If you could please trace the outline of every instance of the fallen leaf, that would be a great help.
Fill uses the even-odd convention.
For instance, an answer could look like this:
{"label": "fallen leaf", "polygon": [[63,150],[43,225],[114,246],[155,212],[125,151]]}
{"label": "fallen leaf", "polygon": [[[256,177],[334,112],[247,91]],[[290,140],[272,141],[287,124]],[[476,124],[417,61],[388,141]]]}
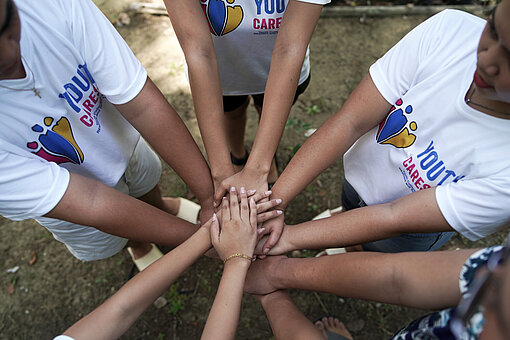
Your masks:
{"label": "fallen leaf", "polygon": [[346,324],[346,326],[350,331],[357,332],[361,331],[364,327],[365,325],[365,321],[361,319],[357,319]]}
{"label": "fallen leaf", "polygon": [[5,285],[5,289],[8,294],[13,294],[15,290],[15,288],[13,284],[14,283],[8,283]]}
{"label": "fallen leaf", "polygon": [[32,257],[30,261],[28,261],[29,265],[33,265],[35,263],[37,259],[37,255],[35,251],[32,251]]}

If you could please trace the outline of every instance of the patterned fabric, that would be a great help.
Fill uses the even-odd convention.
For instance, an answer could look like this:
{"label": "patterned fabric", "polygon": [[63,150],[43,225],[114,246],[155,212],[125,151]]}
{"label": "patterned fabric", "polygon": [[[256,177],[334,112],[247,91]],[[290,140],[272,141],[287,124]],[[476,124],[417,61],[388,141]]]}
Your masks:
{"label": "patterned fabric", "polygon": [[[453,315],[455,308],[451,308],[432,313],[413,321],[395,334],[391,339],[398,340],[409,340],[413,339],[422,340],[455,340],[454,336],[450,330],[450,321]],[[459,284],[461,294],[467,296],[470,294],[470,290],[475,274],[480,267],[487,263],[489,257],[494,253],[502,250],[501,245],[483,249],[475,253],[465,262],[460,273]],[[484,321],[483,308],[478,306],[465,330],[465,332],[461,338],[456,340],[477,340],[483,330]]]}

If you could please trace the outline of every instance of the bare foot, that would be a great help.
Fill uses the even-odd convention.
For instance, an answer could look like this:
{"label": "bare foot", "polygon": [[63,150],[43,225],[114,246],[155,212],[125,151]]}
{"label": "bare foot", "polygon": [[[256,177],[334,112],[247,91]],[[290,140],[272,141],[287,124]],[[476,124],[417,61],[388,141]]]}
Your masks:
{"label": "bare foot", "polygon": [[316,322],[315,325],[320,330],[324,337],[324,339],[328,339],[328,331],[332,333],[340,335],[349,340],[353,340],[352,336],[348,331],[344,324],[338,319],[333,317],[323,317],[321,320]]}

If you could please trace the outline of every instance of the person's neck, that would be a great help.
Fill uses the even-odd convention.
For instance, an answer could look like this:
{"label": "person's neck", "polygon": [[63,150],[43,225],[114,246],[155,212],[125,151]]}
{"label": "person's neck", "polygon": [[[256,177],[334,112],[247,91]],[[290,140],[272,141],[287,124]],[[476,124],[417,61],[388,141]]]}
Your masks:
{"label": "person's neck", "polygon": [[469,106],[485,114],[499,118],[506,119],[510,120],[510,103],[489,99],[480,94],[480,93],[472,83],[472,85],[465,96],[466,103]]}
{"label": "person's neck", "polygon": [[9,80],[18,79],[22,79],[26,77],[27,75],[25,68],[22,61],[20,59],[19,63],[19,67],[9,75],[2,78],[0,78],[0,80],[6,80],[11,79]]}

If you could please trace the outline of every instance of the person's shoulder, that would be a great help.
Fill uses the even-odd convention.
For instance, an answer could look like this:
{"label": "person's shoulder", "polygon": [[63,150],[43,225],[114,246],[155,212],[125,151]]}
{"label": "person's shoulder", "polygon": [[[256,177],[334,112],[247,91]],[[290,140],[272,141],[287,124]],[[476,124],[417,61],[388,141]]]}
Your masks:
{"label": "person's shoulder", "polygon": [[452,25],[458,26],[467,25],[485,25],[486,20],[465,11],[460,10],[456,9],[446,9],[435,15],[440,20],[447,24]]}

